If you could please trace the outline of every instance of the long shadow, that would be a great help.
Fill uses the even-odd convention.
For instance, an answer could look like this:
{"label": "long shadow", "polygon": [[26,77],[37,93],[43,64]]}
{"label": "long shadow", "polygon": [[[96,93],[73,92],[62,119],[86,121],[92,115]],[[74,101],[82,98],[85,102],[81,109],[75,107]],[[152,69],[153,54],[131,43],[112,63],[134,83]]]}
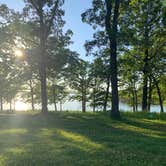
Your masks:
{"label": "long shadow", "polygon": [[[97,115],[89,114],[63,113],[51,113],[47,115],[38,114],[34,115],[21,115],[10,118],[6,117],[3,119],[3,123],[7,123],[0,129],[22,129],[23,133],[17,131],[17,133],[7,133],[0,135],[0,156],[4,157],[4,164],[9,165],[15,165],[19,166],[23,165],[27,166],[32,165],[80,165],[160,165],[165,165],[165,160],[163,160],[166,153],[165,148],[166,144],[165,140],[148,135],[117,127],[120,123],[139,127],[140,124],[131,120],[113,121],[101,114],[95,114]],[[145,127],[142,123],[142,128]],[[150,162],[150,158],[152,158]]]}

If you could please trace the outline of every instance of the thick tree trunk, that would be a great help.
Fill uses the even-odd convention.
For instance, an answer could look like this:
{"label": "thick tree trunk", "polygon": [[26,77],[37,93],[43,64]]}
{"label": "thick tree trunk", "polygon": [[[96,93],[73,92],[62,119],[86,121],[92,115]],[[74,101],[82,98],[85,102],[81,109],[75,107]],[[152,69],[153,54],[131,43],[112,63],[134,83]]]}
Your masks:
{"label": "thick tree trunk", "polygon": [[106,0],[106,6],[107,10],[106,19],[106,29],[109,36],[110,44],[110,59],[111,75],[111,79],[112,97],[112,107],[111,114],[110,114],[112,118],[120,118],[119,105],[118,84],[117,67],[117,39],[116,41],[117,35],[117,28],[118,22],[119,10],[120,0],[115,0],[114,11],[113,16],[112,27],[111,26],[112,5],[112,1],[110,0]]}
{"label": "thick tree trunk", "polygon": [[82,112],[86,112],[86,99],[85,94],[82,94]]}
{"label": "thick tree trunk", "polygon": [[40,10],[40,14],[39,12],[40,18],[40,59],[41,57],[39,67],[40,76],[41,88],[41,96],[42,108],[42,112],[44,113],[48,112],[47,103],[47,86],[46,77],[47,79],[46,74],[46,60],[47,62],[46,53],[46,44],[47,36],[45,27],[43,19],[43,11],[41,7]]}
{"label": "thick tree trunk", "polygon": [[147,70],[148,66],[148,49],[146,49],[145,54],[144,62],[143,75],[143,86],[142,101],[142,111],[147,111],[148,110],[147,106],[148,92],[148,68]]}
{"label": "thick tree trunk", "polygon": [[103,110],[105,113],[107,110],[107,106],[109,94],[110,84],[110,76],[108,76],[107,79],[107,86],[106,90],[104,103]]}

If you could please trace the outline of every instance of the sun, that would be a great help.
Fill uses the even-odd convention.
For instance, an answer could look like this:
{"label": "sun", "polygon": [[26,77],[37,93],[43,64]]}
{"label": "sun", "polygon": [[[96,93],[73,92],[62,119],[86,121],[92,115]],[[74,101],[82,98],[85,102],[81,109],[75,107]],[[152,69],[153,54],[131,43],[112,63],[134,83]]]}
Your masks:
{"label": "sun", "polygon": [[15,50],[15,56],[19,58],[22,58],[23,56],[23,52],[20,50]]}
{"label": "sun", "polygon": [[27,109],[27,105],[23,102],[19,101],[16,101],[15,106],[16,111],[25,111]]}

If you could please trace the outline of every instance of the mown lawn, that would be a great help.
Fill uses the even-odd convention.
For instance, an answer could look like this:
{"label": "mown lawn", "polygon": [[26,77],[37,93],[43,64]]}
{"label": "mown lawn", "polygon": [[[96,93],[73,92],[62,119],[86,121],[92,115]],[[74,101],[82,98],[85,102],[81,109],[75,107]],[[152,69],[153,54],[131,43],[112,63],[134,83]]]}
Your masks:
{"label": "mown lawn", "polygon": [[71,113],[67,112],[63,113],[49,113],[48,115],[44,115],[37,113],[25,113],[10,114],[0,113],[0,165],[5,166],[75,166],[150,166],[166,166],[166,115],[151,114],[131,113],[123,113],[121,122],[113,120],[100,113],[96,114],[88,113],[84,114],[80,113]]}

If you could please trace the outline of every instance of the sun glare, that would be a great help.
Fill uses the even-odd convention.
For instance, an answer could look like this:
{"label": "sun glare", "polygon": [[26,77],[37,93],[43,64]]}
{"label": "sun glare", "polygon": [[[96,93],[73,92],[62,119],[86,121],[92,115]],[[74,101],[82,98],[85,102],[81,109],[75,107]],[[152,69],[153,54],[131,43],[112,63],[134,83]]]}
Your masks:
{"label": "sun glare", "polygon": [[27,105],[24,103],[20,101],[18,101],[15,103],[15,107],[16,111],[25,111],[27,109]]}
{"label": "sun glare", "polygon": [[15,56],[19,58],[23,57],[23,52],[20,50],[15,50]]}

